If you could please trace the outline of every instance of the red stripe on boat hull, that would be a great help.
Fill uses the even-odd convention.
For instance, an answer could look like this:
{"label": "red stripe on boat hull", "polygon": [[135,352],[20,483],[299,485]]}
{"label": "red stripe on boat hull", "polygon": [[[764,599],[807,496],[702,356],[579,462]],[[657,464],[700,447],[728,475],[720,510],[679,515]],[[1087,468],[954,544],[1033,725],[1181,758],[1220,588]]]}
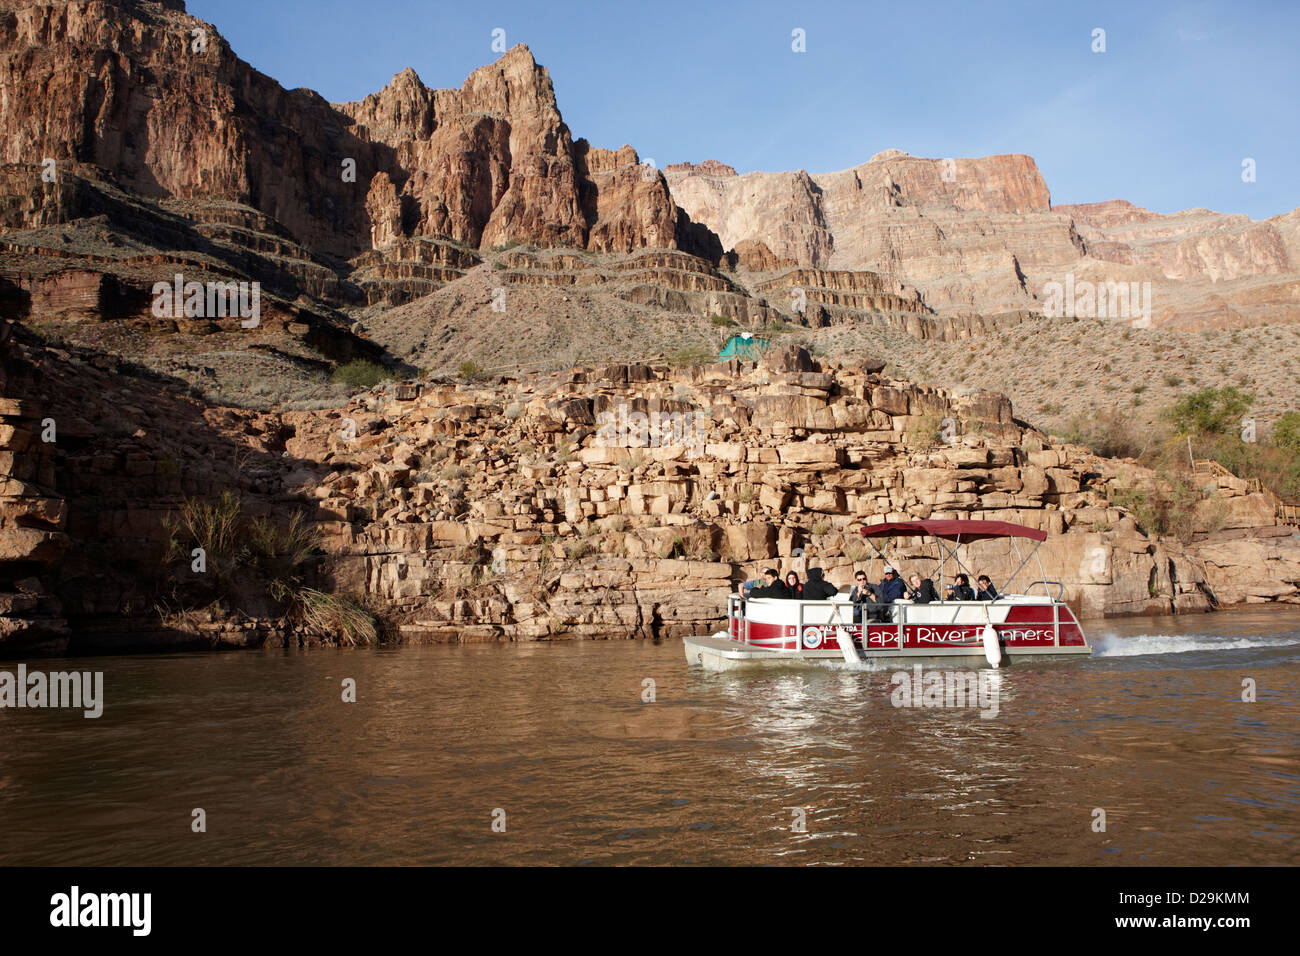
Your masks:
{"label": "red stripe on boat hull", "polygon": [[[1056,632],[1052,605],[1012,605],[1006,622],[993,625],[1003,646],[1010,649],[1040,647],[1086,647],[1084,635],[1068,606],[1059,605],[1059,646],[1055,640]],[[802,642],[794,625],[750,622],[748,626],[748,645],[770,650],[821,649],[840,649],[838,635],[842,630],[849,633],[856,648],[863,649],[862,625],[806,625]],[[980,647],[984,624],[910,624],[903,627],[903,649],[916,650],[930,648]],[[869,624],[866,651],[898,650],[899,627],[895,624]],[[745,621],[734,617],[730,622],[730,638],[744,644]]]}

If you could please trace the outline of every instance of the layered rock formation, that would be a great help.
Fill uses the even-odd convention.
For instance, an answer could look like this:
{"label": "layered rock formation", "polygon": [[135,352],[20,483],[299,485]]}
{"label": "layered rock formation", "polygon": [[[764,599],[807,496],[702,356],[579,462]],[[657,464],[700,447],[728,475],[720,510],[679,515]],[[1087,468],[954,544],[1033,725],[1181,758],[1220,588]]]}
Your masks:
{"label": "layered rock formation", "polygon": [[[1005,398],[987,393],[964,397],[880,377],[880,367],[819,366],[797,349],[773,354],[760,366],[738,362],[681,372],[645,366],[617,366],[473,386],[431,381],[365,393],[344,408],[267,414],[201,406],[167,382],[116,368],[81,350],[51,350],[21,332],[7,355],[7,388],[22,397],[2,411],[27,453],[7,456],[0,508],[0,618],[9,652],[63,646],[72,651],[170,644],[202,646],[337,640],[339,635],[286,620],[268,596],[234,589],[195,605],[191,554],[196,542],[178,519],[188,509],[223,501],[281,524],[300,512],[323,550],[294,573],[295,584],[358,597],[378,613],[391,640],[452,641],[689,634],[717,629],[729,591],[764,565],[821,566],[840,585],[867,559],[856,532],[863,523],[906,516],[1004,519],[1047,530],[1043,566],[1084,615],[1204,609],[1234,603],[1300,600],[1300,540],[1275,523],[1269,502],[1232,478],[1207,487],[1199,530],[1186,543],[1152,536],[1110,500],[1115,490],[1156,480],[1146,469],[1050,442],[1015,421]],[[1005,584],[1018,559],[1003,543],[986,543],[972,550],[972,564]],[[902,539],[887,549],[892,560],[928,573],[935,554]],[[48,418],[58,435],[32,455],[32,437]],[[935,437],[945,418],[951,440]]]}
{"label": "layered rock formation", "polygon": [[765,268],[785,259],[803,267],[875,271],[916,286],[929,309],[942,313],[1043,312],[1047,305],[1044,287],[1073,273],[1079,281],[1152,282],[1153,325],[1243,325],[1300,319],[1300,251],[1297,247],[1298,210],[1263,222],[1197,210],[1162,216],[1119,201],[1079,206],[1051,206],[1049,192],[1033,160],[1023,154],[966,159],[922,159],[891,149],[852,169],[825,174],[798,172],[736,174],[733,168],[713,161],[669,166],[665,171],[675,199],[693,218],[715,230],[726,248],[756,247],[770,251],[772,262],[748,257]]}
{"label": "layered rock formation", "polygon": [[[1048,530],[1047,568],[1085,614],[1193,610],[1217,604],[1297,600],[1297,542],[1266,500],[1231,478],[1206,491],[1187,541],[1155,538],[1112,502],[1117,490],[1157,482],[1149,471],[1046,441],[994,394],[966,396],[883,377],[884,362],[815,364],[805,351],[778,349],[764,365],[698,365],[733,330],[823,327],[895,330],[920,339],[958,340],[1015,325],[1041,312],[1047,281],[1152,281],[1154,325],[1296,320],[1300,210],[1262,223],[1196,210],[1165,217],[1119,202],[1055,208],[1032,160],[1020,155],[944,162],[889,151],[839,174],[747,173],[713,162],[654,170],[629,146],[601,150],[569,134],[545,69],[520,45],[452,89],[428,89],[410,69],[361,102],[331,105],[309,90],[287,91],[237,58],[217,32],[172,0],[18,0],[0,12],[0,651],[331,641],[339,636],[286,609],[286,594],[351,594],[378,612],[389,637],[415,641],[693,633],[715,628],[731,586],[772,561],[820,563],[841,583],[857,555],[856,527],[877,517],[996,517]],[[261,564],[195,583],[180,518],[217,503],[260,531],[260,562],[283,562],[268,522],[309,530],[323,546],[261,591],[246,580]],[[184,280],[260,283],[260,321],[248,328],[238,315],[158,311],[154,284]],[[384,363],[404,384],[345,402],[326,376],[354,358]],[[416,371],[454,369],[469,357],[509,374],[471,387]],[[975,554],[980,568],[1004,580],[1011,557],[990,544]],[[929,567],[913,542],[896,542],[898,559]],[[691,351],[677,371],[649,358]],[[948,444],[933,439],[943,418],[959,426]],[[652,413],[671,436],[638,433]]]}
{"label": "layered rock formation", "polygon": [[[32,321],[139,316],[153,284],[180,272],[199,280],[255,279],[309,335],[208,342],[100,334],[104,327],[72,326],[78,341],[207,386],[183,354],[224,355],[259,347],[295,354],[299,369],[278,368],[304,388],[312,370],[353,354],[453,368],[456,350],[474,356],[477,327],[497,321],[478,295],[477,267],[491,263],[507,302],[532,304],[533,312],[509,318],[523,328],[546,324],[580,299],[597,323],[625,321],[653,332],[633,354],[608,347],[600,358],[641,359],[718,338],[706,322],[717,315],[746,327],[870,325],[931,339],[956,340],[1016,324],[1046,308],[1045,286],[1052,281],[1150,282],[1153,324],[1242,324],[1295,318],[1300,212],[1259,223],[1197,211],[1166,218],[1118,203],[1056,208],[1032,159],[1018,155],[949,160],[918,159],[892,149],[842,173],[747,173],[713,161],[652,169],[629,146],[606,151],[574,138],[563,120],[549,76],[525,46],[517,46],[452,89],[430,89],[409,69],[360,102],[331,105],[309,90],[287,91],[240,60],[213,27],[185,13],[183,4],[108,0],[19,0],[0,13],[0,230],[0,274],[28,294]],[[98,313],[67,305],[98,282]],[[600,288],[567,301],[538,291],[565,286]],[[238,383],[252,379],[263,358],[236,358]],[[641,268],[657,252],[678,252],[668,267]],[[550,345],[517,358],[531,364],[557,353]],[[413,307],[393,320],[373,315],[390,306]],[[410,352],[419,332],[439,346]]]}
{"label": "layered rock formation", "polygon": [[[297,239],[319,253],[350,257],[401,236],[440,235],[478,247],[525,241],[622,251],[647,246],[674,248],[678,215],[660,174],[640,165],[634,150],[605,151],[574,143],[557,107],[549,76],[522,44],[470,76],[459,90],[430,90],[408,68],[387,87],[357,103],[330,105],[308,90],[288,91],[239,60],[212,26],[184,13],[183,4],[70,1],[51,3],[15,3],[0,22],[0,82],[8,93],[0,104],[3,161],[25,167],[37,184],[43,161],[91,163],[137,194],[154,197],[220,199],[251,205],[283,224]],[[45,203],[25,215],[25,226],[64,218]]]}

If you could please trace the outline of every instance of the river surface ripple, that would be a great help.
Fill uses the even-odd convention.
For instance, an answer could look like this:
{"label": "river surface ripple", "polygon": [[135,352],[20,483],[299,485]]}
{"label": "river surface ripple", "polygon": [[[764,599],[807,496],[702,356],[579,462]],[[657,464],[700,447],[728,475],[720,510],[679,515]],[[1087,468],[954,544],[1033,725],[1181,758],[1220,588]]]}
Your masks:
{"label": "river surface ripple", "polygon": [[[104,671],[104,716],[88,721],[77,711],[0,709],[0,863],[8,865],[379,864],[1295,864],[1300,819],[1300,610],[1284,609],[1169,618],[1090,622],[1088,633],[1098,652],[1091,660],[1020,664],[1000,672],[998,716],[985,720],[977,708],[905,708],[892,705],[894,667],[713,675],[685,665],[680,642],[625,641],[171,654],[28,661],[29,669]],[[343,679],[356,680],[357,703],[342,702]],[[191,832],[193,809],[205,811],[207,832]],[[1255,682],[1257,701],[1241,700],[1246,678]],[[654,680],[654,702],[643,702],[646,678]],[[1093,829],[1104,809],[1105,832]]]}

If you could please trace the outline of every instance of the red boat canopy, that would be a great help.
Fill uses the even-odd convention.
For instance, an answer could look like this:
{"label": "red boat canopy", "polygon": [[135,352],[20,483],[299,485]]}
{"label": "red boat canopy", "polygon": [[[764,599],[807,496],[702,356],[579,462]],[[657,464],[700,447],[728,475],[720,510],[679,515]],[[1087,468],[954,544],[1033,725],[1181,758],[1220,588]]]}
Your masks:
{"label": "red boat canopy", "polygon": [[861,530],[863,537],[928,536],[952,540],[972,541],[996,538],[1019,537],[1042,541],[1046,540],[1047,534],[1043,531],[1003,521],[937,519],[891,522],[865,526]]}

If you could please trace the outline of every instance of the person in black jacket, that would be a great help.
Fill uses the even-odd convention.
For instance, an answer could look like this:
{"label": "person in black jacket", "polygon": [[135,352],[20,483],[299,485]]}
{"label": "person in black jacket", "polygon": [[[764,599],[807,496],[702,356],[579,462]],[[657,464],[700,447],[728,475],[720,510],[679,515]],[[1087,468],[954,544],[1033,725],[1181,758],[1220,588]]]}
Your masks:
{"label": "person in black jacket", "polygon": [[927,604],[939,601],[939,595],[932,580],[927,577],[923,579],[919,573],[913,573],[909,580],[908,598],[916,604]]}
{"label": "person in black jacket", "polygon": [[786,573],[784,583],[789,593],[789,598],[796,600],[804,600],[803,587],[796,572],[792,570]]}
{"label": "person in black jacket", "polygon": [[778,572],[774,569],[769,568],[762,571],[763,586],[753,588],[748,594],[748,598],[774,598],[787,599],[791,597],[789,590],[780,580]]}
{"label": "person in black jacket", "polygon": [[868,582],[866,573],[858,570],[855,574],[855,582],[850,592],[850,601],[856,605],[869,602],[874,602],[875,598],[874,589]]}
{"label": "person in black jacket", "polygon": [[838,588],[826,581],[821,568],[808,568],[807,577],[802,590],[803,600],[810,600],[821,601],[828,600],[838,592]]}
{"label": "person in black jacket", "polygon": [[964,601],[975,601],[975,591],[970,587],[968,575],[961,573],[956,576],[955,583],[949,586],[947,600]]}
{"label": "person in black jacket", "polygon": [[980,575],[977,579],[979,589],[976,595],[976,600],[985,601],[992,601],[998,598],[998,592],[987,575]]}
{"label": "person in black jacket", "polygon": [[868,582],[867,574],[863,571],[856,571],[855,576],[855,582],[850,592],[850,600],[853,605],[853,619],[855,624],[862,624],[862,609],[864,604],[873,604],[876,600],[874,588]]}

